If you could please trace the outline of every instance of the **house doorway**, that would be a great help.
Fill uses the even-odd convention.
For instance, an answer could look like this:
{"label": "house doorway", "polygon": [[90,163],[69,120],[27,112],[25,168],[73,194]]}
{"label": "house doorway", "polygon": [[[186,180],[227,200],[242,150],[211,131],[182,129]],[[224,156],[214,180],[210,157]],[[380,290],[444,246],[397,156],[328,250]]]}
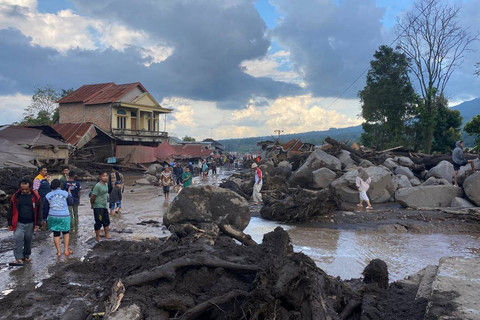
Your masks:
{"label": "house doorway", "polygon": [[136,112],[131,112],[131,130],[137,130],[137,117],[136,119],[137,115]]}

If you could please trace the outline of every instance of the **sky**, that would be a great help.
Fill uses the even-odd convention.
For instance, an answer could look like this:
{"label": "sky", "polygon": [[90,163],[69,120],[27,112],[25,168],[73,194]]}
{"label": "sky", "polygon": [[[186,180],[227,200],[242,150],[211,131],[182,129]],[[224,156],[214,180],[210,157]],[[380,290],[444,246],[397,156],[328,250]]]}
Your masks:
{"label": "sky", "polygon": [[[162,106],[175,110],[167,116],[166,129],[172,136],[221,139],[270,135],[278,129],[286,133],[296,133],[345,127],[362,124],[357,93],[365,86],[365,73],[379,45],[390,45],[395,37],[395,26],[398,18],[412,8],[413,0],[104,0],[0,0],[0,124],[8,124],[21,119],[35,89],[48,85],[58,89],[76,89],[85,84],[109,82],[122,83],[141,82]],[[480,60],[480,40],[466,53],[463,63],[451,77],[446,93],[451,105],[480,97],[480,78],[473,76],[474,64]],[[475,33],[480,29],[480,0],[439,0],[461,6],[460,23]]]}

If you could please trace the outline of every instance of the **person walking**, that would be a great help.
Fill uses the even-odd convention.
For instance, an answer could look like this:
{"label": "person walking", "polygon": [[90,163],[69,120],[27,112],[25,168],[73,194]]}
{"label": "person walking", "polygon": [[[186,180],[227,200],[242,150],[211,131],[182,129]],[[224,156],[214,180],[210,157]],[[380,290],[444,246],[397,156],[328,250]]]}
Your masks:
{"label": "person walking", "polygon": [[356,179],[356,185],[359,191],[360,202],[356,205],[363,208],[363,202],[364,200],[367,204],[367,205],[366,209],[370,210],[373,209],[370,203],[367,193],[366,193],[370,187],[371,181],[371,179],[366,171],[362,168],[361,167],[358,171],[358,175]]}
{"label": "person walking", "polygon": [[60,235],[63,234],[64,246],[64,253],[66,257],[73,253],[73,250],[69,248],[69,234],[71,222],[70,213],[68,209],[67,199],[70,194],[66,191],[61,189],[61,183],[59,179],[54,179],[51,183],[51,187],[52,191],[47,194],[45,198],[46,198],[49,204],[48,227],[53,233],[54,244],[57,251],[57,257],[61,257],[60,240]]}
{"label": "person walking", "polygon": [[174,183],[172,175],[171,167],[167,166],[161,174],[160,177],[160,181],[163,188],[164,198],[165,196],[165,202],[169,202],[169,198],[170,188]]}
{"label": "person walking", "polygon": [[122,186],[122,191],[123,193],[124,180],[124,176],[119,171],[119,167],[117,166],[113,166],[109,175],[108,184],[108,193],[112,193],[111,192],[115,186],[115,183],[119,181]]}
{"label": "person walking", "polygon": [[48,214],[49,210],[48,203],[45,198],[46,194],[51,191],[50,184],[48,177],[48,171],[46,167],[39,167],[39,174],[34,178],[33,183],[33,190],[36,190],[40,196],[42,200],[42,226],[46,227]]}
{"label": "person walking", "polygon": [[63,190],[67,191],[72,197],[67,198],[68,209],[70,213],[71,221],[70,231],[74,232],[78,231],[79,222],[78,209],[80,201],[81,191],[81,186],[74,171],[70,171],[68,175],[68,179],[63,186]]}
{"label": "person walking", "polygon": [[96,184],[92,190],[90,199],[91,207],[93,210],[95,223],[94,226],[96,241],[98,242],[101,240],[100,235],[100,230],[103,226],[105,234],[105,239],[109,239],[109,227],[110,223],[108,207],[108,187],[109,173],[105,171],[100,173],[100,181]]}
{"label": "person walking", "polygon": [[69,173],[70,171],[68,166],[64,166],[66,167],[62,167],[62,173],[59,179],[62,185],[69,179]]}
{"label": "person walking", "polygon": [[116,181],[115,183],[115,187],[113,189],[110,193],[109,197],[109,201],[110,215],[116,214],[120,214],[121,213],[122,201],[122,185],[120,181]]}
{"label": "person walking", "polygon": [[8,230],[14,232],[14,247],[13,251],[15,260],[9,265],[16,266],[21,266],[24,262],[28,262],[32,260],[30,256],[31,254],[32,241],[34,232],[40,230],[43,216],[42,205],[42,201],[37,191],[33,190],[31,181],[27,179],[22,179],[19,184],[19,189],[11,196],[11,206],[7,216],[8,224]]}
{"label": "person walking", "polygon": [[183,184],[183,186],[184,188],[190,186],[192,183],[192,178],[193,180],[192,174],[189,167],[186,167],[184,172],[182,176]]}
{"label": "person walking", "polygon": [[252,163],[251,167],[255,172],[255,181],[253,189],[253,200],[255,205],[258,205],[261,201],[262,203],[262,196],[260,192],[262,188],[263,184],[263,181],[262,172],[256,163]]}
{"label": "person walking", "polygon": [[452,160],[454,168],[454,186],[458,186],[457,180],[458,172],[460,168],[461,167],[469,163],[470,163],[473,174],[475,171],[474,161],[472,160],[467,160],[464,155],[463,150],[464,144],[462,140],[460,140],[456,142],[456,148],[453,150],[452,155]]}

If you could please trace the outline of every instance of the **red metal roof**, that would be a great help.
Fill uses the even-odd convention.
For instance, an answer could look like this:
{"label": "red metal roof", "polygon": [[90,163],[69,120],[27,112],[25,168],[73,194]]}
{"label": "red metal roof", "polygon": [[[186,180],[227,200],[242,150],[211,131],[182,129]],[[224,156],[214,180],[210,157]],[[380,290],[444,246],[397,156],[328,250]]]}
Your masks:
{"label": "red metal roof", "polygon": [[79,103],[77,102],[83,103],[89,98],[100,92],[104,89],[115,85],[115,83],[111,82],[110,83],[92,84],[88,85],[84,85],[62,98],[57,101],[57,103]]}
{"label": "red metal roof", "polygon": [[83,146],[87,143],[97,135],[95,127],[93,123],[88,122],[84,123],[77,123],[55,124],[50,126],[61,135],[66,142],[79,148]]}
{"label": "red metal roof", "polygon": [[57,101],[57,103],[82,103],[86,105],[110,103],[116,102],[135,87],[139,87],[142,92],[147,92],[144,86],[139,82],[117,85],[112,82],[110,83],[97,84],[89,85],[85,85]]}
{"label": "red metal roof", "polygon": [[182,144],[180,145],[176,145],[172,146],[175,151],[175,157],[178,158],[199,158],[206,157],[210,156],[213,152],[213,150],[211,150],[205,147],[206,146],[198,145]]}

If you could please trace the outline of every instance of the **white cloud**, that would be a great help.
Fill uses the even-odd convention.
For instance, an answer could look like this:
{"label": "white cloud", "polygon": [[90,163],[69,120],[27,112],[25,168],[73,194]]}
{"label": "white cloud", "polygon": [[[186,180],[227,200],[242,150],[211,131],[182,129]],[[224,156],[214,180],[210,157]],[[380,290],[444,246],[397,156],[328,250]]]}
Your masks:
{"label": "white cloud", "polygon": [[0,115],[1,113],[0,121],[0,125],[7,124],[11,124],[11,123],[20,121],[23,117],[23,113],[25,108],[30,104],[31,100],[31,96],[24,95],[17,93],[16,95],[10,95],[0,96]]}

